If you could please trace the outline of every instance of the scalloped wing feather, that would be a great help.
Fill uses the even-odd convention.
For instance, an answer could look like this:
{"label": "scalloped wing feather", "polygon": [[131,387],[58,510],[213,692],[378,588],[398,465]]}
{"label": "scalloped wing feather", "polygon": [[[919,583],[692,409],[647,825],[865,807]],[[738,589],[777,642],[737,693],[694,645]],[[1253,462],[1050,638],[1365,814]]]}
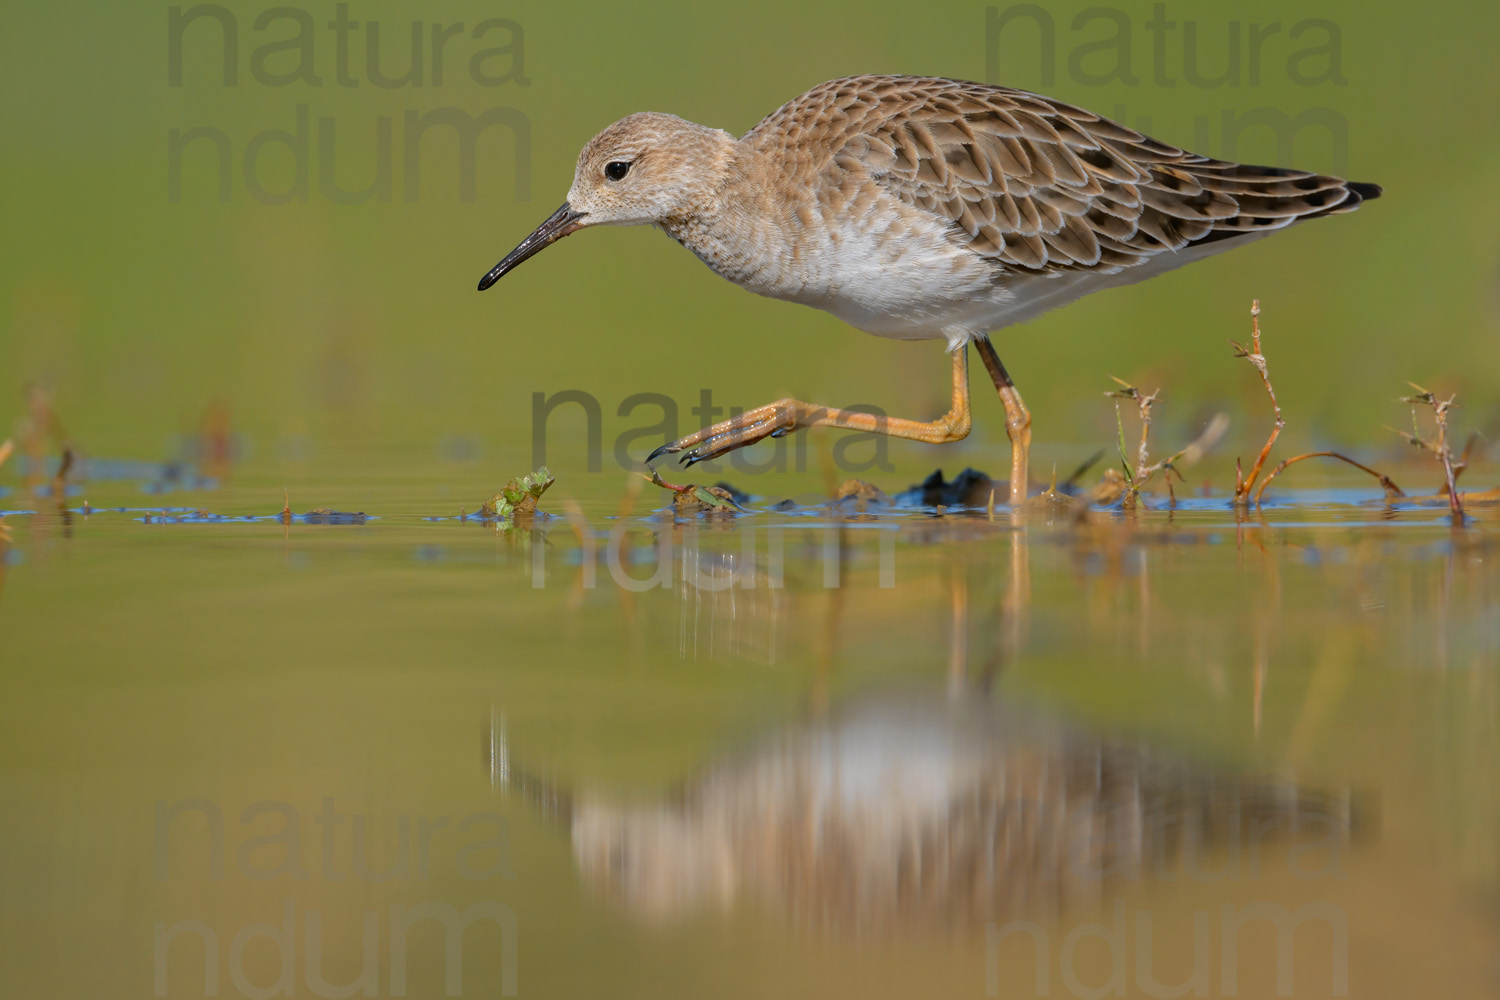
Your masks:
{"label": "scalloped wing feather", "polygon": [[[904,204],[932,214],[948,225],[949,239],[1007,271],[1040,274],[1081,271],[1108,274],[1138,266],[1162,253],[1225,240],[1245,240],[1308,218],[1351,211],[1380,189],[1310,172],[1235,164],[1187,152],[1081,108],[1020,90],[935,78],[864,76],[832,81],[810,91],[773,113],[744,138],[794,158],[825,158],[821,167],[845,174],[835,186],[866,177]],[[1183,254],[1182,264],[1203,254]]]}

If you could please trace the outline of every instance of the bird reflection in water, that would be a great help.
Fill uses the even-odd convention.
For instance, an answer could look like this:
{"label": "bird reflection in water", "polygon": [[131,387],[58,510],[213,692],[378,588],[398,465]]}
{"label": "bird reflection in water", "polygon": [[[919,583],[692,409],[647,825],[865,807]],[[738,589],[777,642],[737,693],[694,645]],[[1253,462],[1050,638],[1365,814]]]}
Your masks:
{"label": "bird reflection in water", "polygon": [[[1244,589],[1255,597],[1221,644],[1193,616],[1192,602],[1174,589],[1164,601],[1154,596],[1165,560],[1217,558],[1208,535],[1130,520],[1077,524],[1062,539],[1033,544],[1030,521],[938,517],[903,527],[901,591],[882,587],[874,533],[856,522],[819,524],[817,553],[789,548],[784,567],[751,551],[717,552],[704,535],[678,525],[657,533],[656,544],[712,580],[778,568],[787,586],[742,594],[676,580],[676,593],[653,612],[677,621],[680,656],[725,655],[729,637],[765,636],[733,647],[741,662],[775,664],[778,647],[811,667],[804,717],[706,766],[660,800],[626,802],[541,779],[514,763],[501,727],[491,724],[491,778],[568,830],[579,872],[590,887],[642,921],[681,919],[747,902],[784,913],[796,924],[868,936],[912,929],[971,929],[993,920],[1034,919],[1095,906],[1125,885],[1255,876],[1259,853],[1340,862],[1371,804],[1340,785],[1318,789],[1292,776],[1237,773],[1041,715],[996,682],[1041,641],[1075,651],[1113,650],[1122,666],[1208,651],[1184,676],[1212,689],[1236,665],[1251,677],[1244,719],[1258,740],[1270,634],[1293,640],[1282,624],[1282,561],[1304,576],[1316,572],[1281,547],[1247,546]],[[848,666],[844,642],[898,613],[927,625],[936,670],[910,670],[911,685],[849,699],[832,680]],[[1036,619],[1031,597],[1034,555],[1052,576],[1072,576],[1082,588],[1077,616]],[[1357,651],[1373,624],[1325,619],[1309,650]],[[1285,762],[1306,761],[1306,737],[1318,727],[1312,697],[1297,717]],[[1317,691],[1337,694],[1339,678],[1319,667]],[[818,586],[830,573],[847,586]]]}
{"label": "bird reflection in water", "polygon": [[661,801],[625,804],[555,786],[514,766],[500,723],[490,728],[491,778],[569,829],[578,869],[589,886],[644,921],[686,917],[748,899],[787,913],[797,924],[862,935],[902,930],[972,927],[985,920],[1042,917],[1096,902],[1121,881],[1210,877],[1208,869],[1256,863],[1255,852],[1278,841],[1336,858],[1348,842],[1357,811],[1348,792],[1314,793],[1289,780],[1225,774],[1126,742],[1114,742],[1047,721],[972,689],[960,697],[911,690],[856,699],[823,718],[772,734],[749,750],[719,760]]}

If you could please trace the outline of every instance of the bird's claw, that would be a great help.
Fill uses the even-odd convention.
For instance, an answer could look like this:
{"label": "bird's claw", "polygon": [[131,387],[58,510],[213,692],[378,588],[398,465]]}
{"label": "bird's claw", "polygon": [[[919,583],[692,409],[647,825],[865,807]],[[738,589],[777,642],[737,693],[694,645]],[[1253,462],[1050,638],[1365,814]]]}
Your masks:
{"label": "bird's claw", "polygon": [[737,449],[768,437],[781,438],[795,429],[795,425],[775,427],[768,431],[761,430],[769,423],[776,424],[778,419],[760,416],[743,425],[736,424],[740,417],[699,433],[707,435],[700,441],[694,441],[695,435],[665,444],[657,448],[647,457],[646,462],[650,464],[663,455],[681,452],[677,461],[685,468],[703,461],[712,460]]}
{"label": "bird's claw", "polygon": [[718,449],[715,445],[715,441],[722,435],[716,435],[701,444],[686,451],[678,459],[684,468],[690,467],[698,462],[711,460],[727,453],[733,448]]}
{"label": "bird's claw", "polygon": [[[713,454],[703,454],[701,446],[683,451],[678,457],[678,462],[684,467],[690,467],[700,461],[707,460],[717,456]],[[683,447],[676,442],[671,442],[657,448],[646,457],[645,462],[649,467],[658,459],[665,455],[677,453]]]}

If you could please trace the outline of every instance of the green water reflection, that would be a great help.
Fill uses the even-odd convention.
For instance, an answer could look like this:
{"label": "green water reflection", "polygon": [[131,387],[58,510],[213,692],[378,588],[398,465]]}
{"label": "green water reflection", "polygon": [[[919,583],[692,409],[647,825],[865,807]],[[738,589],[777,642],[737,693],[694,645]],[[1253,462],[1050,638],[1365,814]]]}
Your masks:
{"label": "green water reflection", "polygon": [[[1356,996],[1487,995],[1495,988],[1497,571],[1494,538],[1482,518],[1455,535],[1437,509],[1299,505],[1244,520],[1221,506],[1091,519],[922,514],[833,517],[819,510],[678,521],[592,500],[535,530],[397,515],[354,525],[145,522],[143,513],[66,514],[37,500],[32,514],[6,516],[0,619],[6,658],[4,967],[14,995],[270,995],[290,983],[305,996],[366,984],[378,995],[439,995],[450,963],[465,995],[824,995],[1089,995],[1103,984],[1148,997],[1175,983],[1242,995],[1331,995],[1343,981]],[[450,960],[439,916],[474,918]]]}

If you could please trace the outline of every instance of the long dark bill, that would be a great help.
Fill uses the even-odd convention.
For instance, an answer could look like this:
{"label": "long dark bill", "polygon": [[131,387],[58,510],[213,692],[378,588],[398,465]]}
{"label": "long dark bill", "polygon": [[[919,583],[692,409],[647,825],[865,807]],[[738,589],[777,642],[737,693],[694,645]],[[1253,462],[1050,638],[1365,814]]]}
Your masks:
{"label": "long dark bill", "polygon": [[489,288],[508,272],[555,241],[581,228],[579,221],[585,213],[575,211],[565,203],[482,278],[478,285],[478,290],[483,291]]}

